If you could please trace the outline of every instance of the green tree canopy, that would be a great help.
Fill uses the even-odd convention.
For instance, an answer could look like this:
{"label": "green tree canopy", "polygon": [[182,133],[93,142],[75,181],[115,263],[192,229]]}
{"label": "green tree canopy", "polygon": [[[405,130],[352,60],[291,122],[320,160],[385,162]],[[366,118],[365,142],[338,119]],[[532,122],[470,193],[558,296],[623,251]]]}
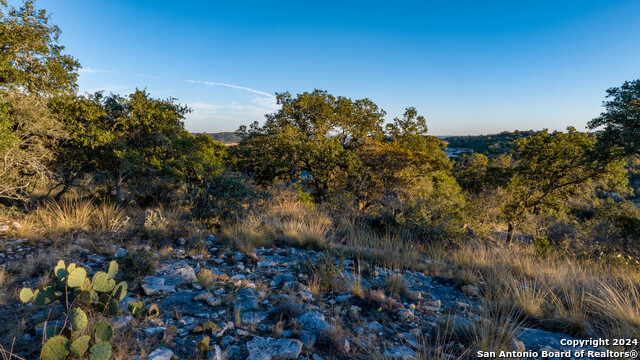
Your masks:
{"label": "green tree canopy", "polygon": [[515,154],[517,162],[507,186],[511,198],[505,203],[503,211],[508,222],[508,243],[512,239],[518,224],[526,213],[537,214],[544,211],[562,208],[569,197],[581,193],[595,196],[597,188],[624,192],[628,181],[623,161],[601,161],[595,151],[596,137],[581,133],[569,126],[566,133],[562,132],[550,133],[545,130],[533,136],[517,140]]}
{"label": "green tree canopy", "polygon": [[[65,184],[83,173],[99,172],[109,175],[113,181],[116,193],[116,200],[121,201],[123,197],[122,188],[124,181],[135,177],[166,174],[184,174],[185,170],[180,167],[184,162],[179,153],[180,145],[192,137],[184,128],[182,120],[189,109],[169,99],[164,100],[151,98],[147,91],[137,90],[126,97],[113,94],[105,97],[101,92],[89,96],[60,98],[52,102],[52,108],[58,117],[62,118],[70,137],[64,144],[61,159],[64,172],[62,178]],[[184,145],[188,151],[198,154],[190,145]]]}
{"label": "green tree canopy", "polygon": [[3,0],[0,5],[0,88],[6,91],[17,91],[29,93],[48,94],[73,93],[76,89],[78,61],[69,55],[63,54],[64,47],[58,44],[60,30],[56,25],[50,24],[49,17],[44,9],[40,10],[36,9],[32,0],[27,0],[18,8],[9,5]]}
{"label": "green tree canopy", "polygon": [[64,47],[58,44],[60,31],[57,26],[50,24],[46,11],[36,9],[33,1],[26,1],[18,8],[8,5],[6,1],[0,1],[0,200],[25,201],[29,192],[40,182],[48,181],[51,175],[50,162],[56,158],[55,149],[59,141],[67,137],[62,125],[49,111],[46,100],[58,95],[74,93],[76,87],[78,62],[70,56],[63,54]]}
{"label": "green tree canopy", "polygon": [[588,123],[589,129],[595,129],[600,127],[604,127],[602,134],[600,136],[600,147],[604,156],[617,158],[640,152],[640,79],[637,80],[627,81],[621,86],[607,89],[607,97],[609,100],[603,102],[605,109],[599,116]]}

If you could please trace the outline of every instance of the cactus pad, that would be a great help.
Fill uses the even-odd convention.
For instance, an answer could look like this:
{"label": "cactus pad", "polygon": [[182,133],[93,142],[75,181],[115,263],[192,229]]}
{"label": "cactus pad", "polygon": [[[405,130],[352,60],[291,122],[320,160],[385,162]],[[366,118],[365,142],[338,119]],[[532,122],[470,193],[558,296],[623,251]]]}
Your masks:
{"label": "cactus pad", "polygon": [[79,357],[83,356],[87,350],[89,346],[90,337],[88,335],[85,335],[81,336],[71,343],[70,347],[70,351],[74,354]]}
{"label": "cactus pad", "polygon": [[112,348],[110,344],[106,342],[101,342],[96,344],[91,347],[89,356],[89,360],[110,360],[112,353]]}
{"label": "cactus pad", "polygon": [[114,299],[118,301],[122,301],[126,295],[128,288],[127,283],[123,281],[121,281],[121,282],[117,284],[112,293]]}
{"label": "cactus pad", "polygon": [[143,305],[143,303],[139,301],[137,302],[132,302],[128,304],[128,308],[133,316],[139,316]]}
{"label": "cactus pad", "polygon": [[58,264],[54,267],[54,273],[58,280],[61,280],[68,275],[66,268],[66,266],[63,260],[59,260]]}
{"label": "cactus pad", "polygon": [[19,296],[21,301],[24,303],[28,302],[33,299],[34,295],[33,291],[29,288],[23,288],[20,292]]}
{"label": "cactus pad", "polygon": [[65,360],[69,352],[69,342],[67,338],[63,336],[58,335],[51,338],[46,342],[42,348],[41,353],[41,360]]}
{"label": "cactus pad", "polygon": [[151,317],[154,317],[159,315],[159,307],[157,304],[153,303],[154,304],[151,304],[148,311],[148,315]]}
{"label": "cactus pad", "polygon": [[109,279],[114,279],[118,272],[119,266],[118,268],[118,263],[114,260],[115,261],[111,261],[109,265],[107,274]]}
{"label": "cactus pad", "polygon": [[70,271],[68,276],[67,279],[67,285],[70,287],[79,288],[83,287],[83,285],[85,281],[86,276],[86,272],[85,268],[77,267]]}
{"label": "cactus pad", "polygon": [[56,300],[56,295],[55,288],[51,286],[46,286],[38,289],[34,292],[33,298],[36,305],[46,305]]}
{"label": "cactus pad", "polygon": [[93,290],[101,292],[108,292],[112,290],[115,286],[115,282],[113,279],[109,279],[107,273],[100,271],[94,275],[92,282],[92,286]]}
{"label": "cactus pad", "polygon": [[101,321],[94,326],[92,330],[92,334],[97,342],[102,341],[109,341],[113,335],[113,329],[109,323],[109,322],[105,321]]}
{"label": "cactus pad", "polygon": [[87,324],[87,317],[84,311],[78,308],[74,308],[69,311],[68,315],[72,328],[72,330],[77,331],[82,331],[86,328]]}

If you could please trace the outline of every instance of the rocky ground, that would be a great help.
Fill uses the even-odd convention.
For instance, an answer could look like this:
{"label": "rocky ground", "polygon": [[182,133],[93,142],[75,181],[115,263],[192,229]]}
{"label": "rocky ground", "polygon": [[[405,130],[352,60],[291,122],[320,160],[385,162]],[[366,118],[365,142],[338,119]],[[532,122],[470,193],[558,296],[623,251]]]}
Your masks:
{"label": "rocky ground", "polygon": [[[493,321],[484,316],[485,306],[478,296],[478,289],[472,285],[462,286],[454,280],[417,272],[389,269],[367,265],[326,252],[274,247],[256,249],[248,254],[231,250],[211,235],[207,239],[207,254],[189,255],[181,246],[185,242],[180,239],[168,253],[159,256],[155,274],[129,282],[129,293],[120,305],[121,313],[109,320],[119,336],[113,343],[133,359],[239,359],[258,360],[279,359],[404,358],[476,358],[476,349],[470,348],[468,338],[490,329]],[[25,331],[16,341],[17,354],[29,359],[36,358],[45,324],[50,328],[64,316],[61,305],[43,307],[21,305],[15,297],[0,307],[0,322],[20,321]],[[512,334],[511,350],[521,352],[579,350],[575,347],[561,346],[560,339],[572,339],[567,335],[520,327]],[[34,247],[25,240],[1,239],[0,266],[14,266],[30,255],[49,252],[46,242]],[[73,260],[93,272],[100,270],[113,258],[117,260],[133,250],[114,247],[110,254],[96,255],[78,241]],[[160,316],[131,316],[128,303],[142,300],[146,309],[155,302],[160,308]],[[35,286],[39,279],[34,279],[19,286]],[[208,346],[197,344],[207,336],[211,339]],[[51,258],[51,268],[58,260]]]}

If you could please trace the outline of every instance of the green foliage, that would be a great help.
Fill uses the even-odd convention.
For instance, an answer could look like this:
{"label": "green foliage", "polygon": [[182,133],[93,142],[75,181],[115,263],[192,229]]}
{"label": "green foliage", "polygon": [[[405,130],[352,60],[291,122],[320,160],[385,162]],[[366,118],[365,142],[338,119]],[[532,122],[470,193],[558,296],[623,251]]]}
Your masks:
{"label": "green foliage", "polygon": [[65,127],[71,136],[64,144],[59,164],[61,184],[65,184],[65,190],[74,181],[86,173],[107,175],[111,178],[115,192],[115,200],[119,202],[123,200],[124,192],[123,186],[128,185],[129,193],[140,201],[146,196],[162,187],[158,194],[166,193],[166,188],[171,182],[172,176],[182,172],[178,143],[192,136],[184,129],[182,119],[190,110],[186,107],[174,103],[174,99],[161,100],[151,98],[147,91],[138,90],[125,97],[113,94],[105,96],[100,92],[82,97],[73,97],[59,98],[52,102],[51,107],[54,113],[63,120]]}
{"label": "green foliage", "polygon": [[140,248],[133,251],[128,252],[120,261],[123,273],[122,277],[124,280],[131,281],[145,276],[155,274],[155,264],[156,262],[154,254],[144,248]]}
{"label": "green foliage", "polygon": [[64,47],[58,44],[60,29],[49,22],[47,11],[35,9],[34,1],[28,0],[18,8],[9,5],[4,1],[0,2],[0,34],[2,34],[2,52],[0,52],[0,153],[3,160],[0,164],[0,200],[26,201],[29,193],[33,191],[37,182],[47,181],[52,176],[47,164],[55,158],[54,148],[65,135],[60,122],[51,115],[47,107],[47,98],[75,91],[78,63],[73,57],[63,54]]}
{"label": "green foliage", "polygon": [[486,135],[456,136],[446,137],[445,139],[448,143],[448,148],[469,149],[475,153],[485,155],[490,158],[492,158],[509,153],[513,151],[515,142],[521,138],[533,136],[539,132],[530,130],[528,131],[519,131],[517,130],[513,132],[504,131],[498,134]]}
{"label": "green foliage", "polygon": [[552,247],[548,237],[546,236],[536,236],[534,239],[534,249],[537,255],[542,256],[546,256],[550,254],[552,249]]}
{"label": "green foliage", "polygon": [[347,153],[368,137],[381,138],[384,112],[368,99],[354,100],[343,97],[335,97],[325,91],[317,90],[300,94],[294,98],[288,93],[277,94],[277,100],[282,109],[268,116],[264,126],[260,128],[256,122],[248,129],[243,126],[238,131],[242,138],[239,144],[231,149],[236,168],[252,176],[260,184],[270,184],[276,181],[296,180],[301,177],[305,184],[312,188],[312,194],[316,200],[326,199],[329,190],[336,179],[336,174],[344,171],[355,158]]}
{"label": "green foliage", "polygon": [[30,93],[67,93],[72,92],[76,89],[77,70],[79,63],[72,56],[62,54],[64,47],[58,44],[59,37],[61,32],[57,26],[49,23],[49,17],[46,11],[35,9],[34,1],[28,0],[23,3],[21,7],[17,8],[10,6],[5,2],[0,2],[0,32],[2,36],[3,50],[0,56],[0,89],[7,91],[26,91]]}
{"label": "green foliage", "polygon": [[477,153],[473,153],[471,154],[464,154],[460,156],[454,167],[454,173],[456,178],[463,190],[476,194],[482,191],[487,186],[487,170],[489,163],[489,159],[484,155]]}
{"label": "green foliage", "polygon": [[188,184],[187,199],[191,205],[192,213],[196,218],[204,220],[211,225],[216,225],[225,220],[243,217],[257,202],[260,195],[258,191],[249,180],[237,174],[228,172],[205,178],[200,182]]}
{"label": "green foliage", "polygon": [[603,103],[605,110],[600,116],[590,121],[588,125],[592,130],[603,126],[604,128],[600,136],[598,148],[604,157],[622,157],[638,153],[640,148],[640,79],[624,82],[622,86],[615,88],[611,88],[607,90],[607,96],[608,100]]}
{"label": "green foliage", "polygon": [[596,190],[625,192],[628,179],[622,161],[602,161],[595,151],[596,138],[576,131],[573,127],[569,127],[567,133],[557,132],[550,134],[545,130],[534,136],[516,141],[516,156],[517,162],[506,188],[511,196],[502,208],[509,225],[508,242],[512,238],[515,228],[527,213],[537,214],[554,211],[566,211],[566,201],[571,197],[581,195],[594,198]]}

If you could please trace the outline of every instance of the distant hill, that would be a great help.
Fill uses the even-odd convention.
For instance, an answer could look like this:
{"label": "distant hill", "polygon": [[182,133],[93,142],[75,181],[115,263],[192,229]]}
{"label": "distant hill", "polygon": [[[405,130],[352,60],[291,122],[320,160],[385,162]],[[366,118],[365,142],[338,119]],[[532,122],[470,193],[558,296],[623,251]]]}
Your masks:
{"label": "distant hill", "polygon": [[449,136],[444,138],[448,143],[448,149],[457,149],[461,148],[470,149],[474,151],[491,157],[500,155],[508,152],[512,150],[512,142],[520,138],[530,136],[538,132],[532,130],[526,131],[517,131],[511,132],[502,132],[498,134],[462,136]]}
{"label": "distant hill", "polygon": [[219,132],[215,133],[205,133],[210,136],[215,140],[219,141],[225,144],[236,144],[240,141],[240,137],[234,132]]}

